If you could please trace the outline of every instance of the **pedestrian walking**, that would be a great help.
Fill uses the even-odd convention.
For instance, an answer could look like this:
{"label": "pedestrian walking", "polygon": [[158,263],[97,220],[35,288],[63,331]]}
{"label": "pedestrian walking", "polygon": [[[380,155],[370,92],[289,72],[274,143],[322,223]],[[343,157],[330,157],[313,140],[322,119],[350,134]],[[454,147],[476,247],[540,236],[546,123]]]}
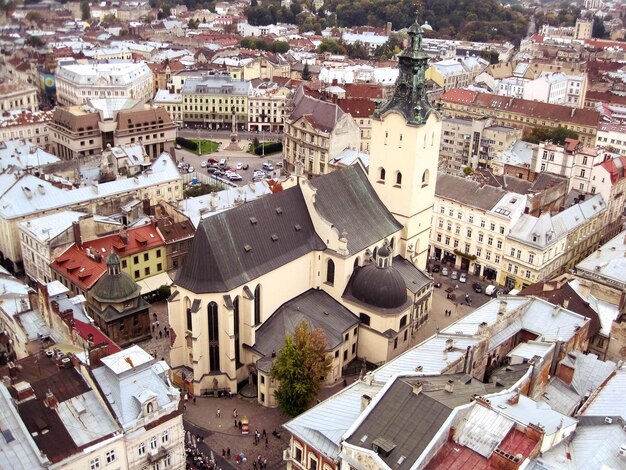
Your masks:
{"label": "pedestrian walking", "polygon": [[253,461],[253,469],[256,470],[257,466],[257,465],[256,461]]}
{"label": "pedestrian walking", "polygon": [[159,326],[159,322],[157,319],[156,322],[155,321],[156,324],[157,329]]}
{"label": "pedestrian walking", "polygon": [[238,426],[241,431],[242,428],[242,423],[240,419],[238,422]]}
{"label": "pedestrian walking", "polygon": [[235,418],[234,423],[234,427],[237,428],[238,426],[238,422]]}
{"label": "pedestrian walking", "polygon": [[161,330],[159,330],[159,338],[162,339],[163,335],[163,331]]}
{"label": "pedestrian walking", "polygon": [[186,410],[186,404],[183,404],[183,412],[187,411]]}
{"label": "pedestrian walking", "polygon": [[265,441],[265,447],[268,448],[268,439],[266,436]]}
{"label": "pedestrian walking", "polygon": [[216,413],[216,417],[219,418],[221,417],[221,412],[220,408],[217,408]]}
{"label": "pedestrian walking", "polygon": [[196,405],[196,397],[194,394],[193,399],[193,404]]}
{"label": "pedestrian walking", "polygon": [[231,453],[230,448],[227,448],[226,456],[229,460],[230,459]]}
{"label": "pedestrian walking", "polygon": [[155,327],[156,323],[153,322],[152,325],[152,331],[154,334],[155,330]]}
{"label": "pedestrian walking", "polygon": [[263,428],[262,433],[263,438],[266,438],[267,436],[266,430],[264,429]]}
{"label": "pedestrian walking", "polygon": [[226,451],[223,447],[222,452],[222,456],[224,459],[226,455]]}

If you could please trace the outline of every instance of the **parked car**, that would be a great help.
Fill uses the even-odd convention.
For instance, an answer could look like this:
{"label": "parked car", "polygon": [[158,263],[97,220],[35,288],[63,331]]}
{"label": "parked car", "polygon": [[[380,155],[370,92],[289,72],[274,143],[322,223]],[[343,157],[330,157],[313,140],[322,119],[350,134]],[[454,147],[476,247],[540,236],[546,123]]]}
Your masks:
{"label": "parked car", "polygon": [[222,167],[226,166],[226,160],[224,157],[222,160],[221,158],[218,164]]}
{"label": "parked car", "polygon": [[441,275],[444,276],[448,276],[449,274],[449,272],[448,267],[444,267],[446,266],[442,267],[441,271]]}
{"label": "parked car", "polygon": [[456,271],[452,271],[451,276],[450,276],[452,280],[456,280],[458,279],[458,275],[459,275],[457,271],[455,270]]}
{"label": "parked car", "polygon": [[201,167],[203,168],[207,167],[207,163],[203,161],[201,163]]}
{"label": "parked car", "polygon": [[283,162],[281,161],[283,160],[279,161],[276,163],[276,167],[278,168],[282,168],[283,166]]}
{"label": "parked car", "polygon": [[435,264],[432,269],[432,272],[435,273],[439,273],[441,270],[441,266],[439,264]]}
{"label": "parked car", "polygon": [[242,165],[242,169],[245,170],[247,170],[249,167],[250,166],[246,163]]}
{"label": "parked car", "polygon": [[498,289],[497,286],[493,285],[489,285],[485,288],[484,293],[489,296],[493,296],[497,294]]}
{"label": "parked car", "polygon": [[253,177],[256,178],[264,178],[266,177],[266,173],[264,171],[260,170],[255,170],[253,174]]}
{"label": "parked car", "polygon": [[225,175],[223,171],[219,170],[215,170],[213,173],[213,176],[218,177],[224,177]]}
{"label": "parked car", "polygon": [[236,173],[232,173],[227,177],[231,180],[229,181],[238,181],[242,180],[242,176]]}
{"label": "parked car", "polygon": [[459,282],[464,283],[468,282],[467,281],[467,274],[465,273],[461,273],[459,277]]}
{"label": "parked car", "polygon": [[269,171],[273,171],[273,166],[271,162],[265,162],[267,163],[263,163],[263,170]]}
{"label": "parked car", "polygon": [[189,168],[187,170],[188,173],[192,173],[194,172],[194,168],[191,166],[189,166]]}
{"label": "parked car", "polygon": [[218,160],[212,158],[208,158],[207,162],[209,163],[207,164],[218,164]]}
{"label": "parked car", "polygon": [[472,284],[472,286],[473,290],[477,293],[482,293],[483,291],[483,289],[480,283],[476,282]]}
{"label": "parked car", "polygon": [[241,164],[243,163],[239,162],[236,165],[236,170],[241,170],[243,165]]}
{"label": "parked car", "polygon": [[434,282],[434,287],[436,288],[440,288],[441,286],[441,282],[437,281]]}

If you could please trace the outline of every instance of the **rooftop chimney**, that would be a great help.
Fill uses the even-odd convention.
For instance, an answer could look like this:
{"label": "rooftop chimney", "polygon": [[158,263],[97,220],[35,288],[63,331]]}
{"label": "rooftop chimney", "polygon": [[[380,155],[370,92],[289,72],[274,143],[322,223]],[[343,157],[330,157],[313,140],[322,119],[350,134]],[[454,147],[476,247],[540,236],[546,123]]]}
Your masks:
{"label": "rooftop chimney", "polygon": [[44,402],[45,406],[46,406],[51,409],[56,409],[58,406],[58,401],[54,395],[49,389],[45,396]]}
{"label": "rooftop chimney", "polygon": [[519,391],[516,391],[512,396],[508,398],[507,403],[511,405],[517,404],[519,401]]}
{"label": "rooftop chimney", "polygon": [[448,380],[444,387],[445,391],[449,393],[453,393],[454,389],[454,381],[452,380]]}
{"label": "rooftop chimney", "polygon": [[423,383],[421,382],[417,382],[413,384],[412,390],[415,395],[419,395],[422,392],[423,388]]}
{"label": "rooftop chimney", "polygon": [[504,300],[500,300],[499,304],[498,315],[503,315],[506,313],[507,307],[507,302]]}
{"label": "rooftop chimney", "polygon": [[29,382],[21,381],[13,385],[18,401],[22,401],[35,396],[34,391]]}
{"label": "rooftop chimney", "polygon": [[568,308],[570,299],[568,298],[564,298],[562,304],[563,308],[567,309]]}
{"label": "rooftop chimney", "polygon": [[360,411],[362,412],[371,402],[372,398],[368,395],[365,394],[361,396],[361,402]]}

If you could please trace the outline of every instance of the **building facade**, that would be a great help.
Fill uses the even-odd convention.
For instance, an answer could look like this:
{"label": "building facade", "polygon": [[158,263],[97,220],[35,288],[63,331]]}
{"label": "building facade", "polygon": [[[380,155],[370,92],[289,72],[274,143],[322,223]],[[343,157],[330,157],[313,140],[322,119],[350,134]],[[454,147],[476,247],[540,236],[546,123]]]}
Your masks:
{"label": "building facade", "polygon": [[105,98],[129,99],[147,102],[152,98],[153,79],[151,69],[143,62],[118,61],[101,63],[97,61],[84,63],[73,61],[61,61],[56,70],[57,104],[64,106],[68,106],[86,104],[90,99]]}
{"label": "building facade", "polygon": [[328,102],[306,95],[304,87],[300,86],[294,94],[292,106],[293,110],[285,122],[283,141],[283,157],[286,163],[286,169],[291,172],[298,172],[312,177],[325,174],[332,170],[328,163],[335,158],[343,151],[348,148],[357,150],[360,146],[360,129],[350,114],[343,112],[336,104]]}
{"label": "building facade", "polygon": [[183,101],[182,106],[182,120],[186,126],[195,127],[202,127],[210,129],[232,129],[233,120],[238,130],[246,130],[248,123],[248,103],[251,87],[250,82],[235,80],[226,75],[207,75],[200,78],[190,78],[186,79],[181,91]]}

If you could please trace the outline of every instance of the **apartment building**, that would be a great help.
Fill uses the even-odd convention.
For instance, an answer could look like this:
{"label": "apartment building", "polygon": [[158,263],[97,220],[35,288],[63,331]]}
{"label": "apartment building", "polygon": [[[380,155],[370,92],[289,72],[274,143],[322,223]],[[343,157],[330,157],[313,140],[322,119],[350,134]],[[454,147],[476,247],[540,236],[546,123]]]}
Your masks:
{"label": "apartment building", "polygon": [[172,201],[182,200],[183,194],[183,185],[182,178],[169,154],[164,153],[152,163],[148,170],[132,178],[121,179],[100,184],[95,180],[91,185],[69,190],[60,188],[46,179],[27,174],[12,174],[0,181],[0,263],[8,269],[18,272],[23,271],[22,256],[18,223],[43,216],[68,210],[83,211],[88,213],[108,216],[120,213],[121,206],[133,200],[148,198],[156,202],[161,200]]}
{"label": "apartment building", "polygon": [[439,170],[453,174],[462,175],[465,167],[478,168],[491,167],[491,163],[494,158],[500,155],[522,137],[521,129],[498,125],[493,125],[493,118],[445,118],[442,122],[442,131],[439,166]]}
{"label": "apartment building", "polygon": [[49,140],[49,129],[48,124],[52,119],[55,111],[37,111],[33,112],[27,111],[16,111],[12,112],[7,112],[5,116],[0,116],[0,140],[4,141],[18,139],[23,139],[37,145],[46,150],[51,149],[51,143]]}
{"label": "apartment building", "polygon": [[157,91],[152,101],[152,105],[156,107],[164,108],[167,112],[170,118],[175,125],[179,127],[183,125],[183,120],[182,107],[183,99],[182,94],[176,92],[172,89],[163,89]]}
{"label": "apartment building", "polygon": [[27,111],[31,113],[37,112],[39,109],[39,104],[37,90],[35,87],[20,83],[8,83],[0,86],[0,113],[3,113],[13,111]]}
{"label": "apartment building", "polygon": [[626,156],[626,125],[615,123],[599,123],[597,132],[596,145],[621,154]]}
{"label": "apartment building", "polygon": [[334,159],[343,151],[348,148],[355,150],[360,149],[360,138],[361,130],[351,115],[342,111],[338,105],[306,95],[304,88],[300,86],[295,92],[293,100],[293,110],[285,122],[284,145],[284,155],[287,170],[294,172],[297,166],[301,167],[302,172],[310,176],[325,174],[330,171],[329,162]]}
{"label": "apartment building", "polygon": [[105,98],[130,99],[146,102],[152,98],[153,82],[153,74],[149,67],[144,62],[116,61],[101,62],[97,61],[89,62],[72,60],[70,61],[60,61],[56,70],[56,79],[57,101],[58,105],[67,106],[86,104],[90,99]]}
{"label": "apartment building", "polygon": [[275,82],[271,81],[252,81],[249,99],[249,111],[248,130],[254,132],[282,132],[284,125],[286,105],[291,96],[291,91],[286,87],[282,86]]}
{"label": "apartment building", "polygon": [[502,260],[502,270],[499,283],[509,288],[523,289],[529,285],[551,277],[573,268],[578,262],[596,249],[601,238],[604,215],[607,210],[607,205],[600,193],[590,197],[583,196],[575,204],[556,214],[544,213],[538,216],[523,214],[511,230],[507,237]]}
{"label": "apartment building", "polygon": [[433,210],[433,228],[430,239],[430,257],[432,262],[443,262],[455,268],[495,281],[500,277],[505,244],[512,227],[524,213],[526,202],[526,196],[449,174],[438,173],[435,191],[435,204]]}
{"label": "apartment building", "polygon": [[599,123],[600,115],[597,111],[574,108],[568,106],[551,104],[506,97],[460,89],[452,89],[443,94],[441,99],[449,116],[460,117],[492,117],[495,124],[520,128],[526,133],[535,127],[546,127],[553,128],[561,126],[577,133],[582,144],[589,146],[595,145],[597,127]]}
{"label": "apartment building", "polygon": [[532,169],[536,172],[549,172],[567,177],[569,181],[569,190],[575,190],[592,194],[596,193],[598,187],[592,175],[592,171],[595,166],[616,155],[597,147],[587,147],[572,139],[566,139],[566,145],[560,145],[549,142],[541,142],[536,149],[533,160]]}
{"label": "apartment building", "polygon": [[233,116],[235,124],[240,131],[246,129],[248,124],[248,102],[251,89],[250,82],[235,80],[229,76],[221,74],[217,75],[205,75],[199,78],[187,78],[182,86],[181,92],[183,99],[182,119],[186,126],[202,127],[212,129],[232,129]]}

